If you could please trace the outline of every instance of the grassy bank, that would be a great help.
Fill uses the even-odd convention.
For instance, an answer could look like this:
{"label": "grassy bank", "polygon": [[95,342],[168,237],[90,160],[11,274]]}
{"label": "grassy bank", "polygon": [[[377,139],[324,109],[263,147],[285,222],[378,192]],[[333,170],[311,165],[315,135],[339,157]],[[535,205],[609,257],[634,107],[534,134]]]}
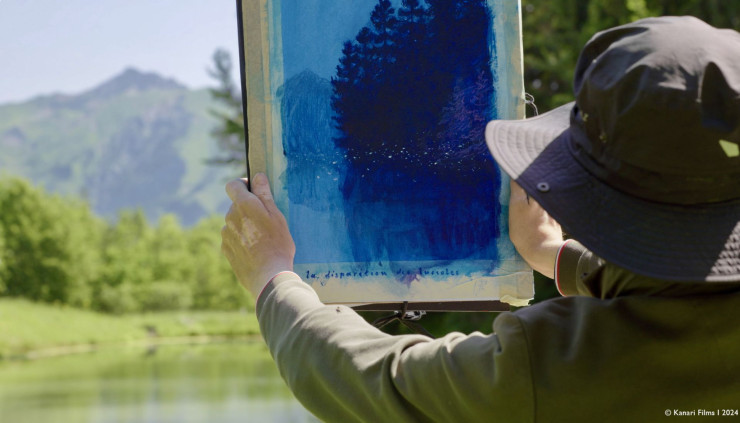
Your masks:
{"label": "grassy bank", "polygon": [[188,337],[203,339],[210,337],[245,337],[259,335],[259,328],[253,312],[190,311],[186,312],[167,312],[114,316],[71,308],[54,306],[13,299],[0,299],[0,359],[19,358],[29,358],[100,347],[123,345],[167,342],[174,339]]}

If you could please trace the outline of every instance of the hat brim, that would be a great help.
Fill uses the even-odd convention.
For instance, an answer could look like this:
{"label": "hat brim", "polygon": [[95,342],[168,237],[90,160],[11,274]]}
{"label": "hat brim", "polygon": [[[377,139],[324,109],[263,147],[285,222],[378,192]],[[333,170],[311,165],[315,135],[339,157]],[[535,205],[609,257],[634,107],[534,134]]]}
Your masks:
{"label": "hat brim", "polygon": [[514,121],[492,121],[486,128],[486,140],[492,154],[501,167],[563,227],[564,231],[605,260],[638,274],[667,280],[686,281],[729,281],[740,280],[740,200],[728,202],[690,206],[683,206],[647,201],[616,190],[587,171],[574,157],[571,150],[570,114],[574,103],[569,103],[546,113],[530,119]]}

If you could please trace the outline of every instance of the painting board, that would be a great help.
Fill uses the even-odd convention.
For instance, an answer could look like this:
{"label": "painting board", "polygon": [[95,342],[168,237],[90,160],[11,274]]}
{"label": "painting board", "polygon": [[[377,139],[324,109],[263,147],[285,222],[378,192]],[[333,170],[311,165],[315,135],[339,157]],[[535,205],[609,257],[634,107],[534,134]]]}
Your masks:
{"label": "painting board", "polygon": [[523,306],[533,295],[531,270],[517,254],[507,235],[508,179],[490,157],[482,135],[488,120],[522,118],[524,112],[519,1],[507,0],[238,0],[242,56],[241,65],[248,131],[250,173],[265,172],[270,179],[276,203],[287,218],[297,249],[294,269],[328,303],[354,304],[411,302],[426,303],[502,301]]}

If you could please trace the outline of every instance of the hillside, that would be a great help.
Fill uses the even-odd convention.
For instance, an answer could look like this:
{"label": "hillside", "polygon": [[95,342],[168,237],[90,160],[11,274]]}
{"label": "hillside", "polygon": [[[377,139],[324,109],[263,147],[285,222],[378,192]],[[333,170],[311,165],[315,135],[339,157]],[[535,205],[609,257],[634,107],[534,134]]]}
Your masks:
{"label": "hillside", "polygon": [[209,214],[225,212],[228,203],[222,187],[234,171],[204,164],[204,160],[217,154],[216,145],[209,132],[215,123],[208,110],[216,107],[206,89],[191,90],[175,81],[155,74],[128,69],[113,78],[85,92],[75,95],[57,95],[42,96],[20,103],[0,105],[0,176],[15,175],[24,177],[53,192],[84,197],[98,215],[113,218],[120,209],[142,208],[150,220],[155,220],[165,213],[175,213],[186,226]]}

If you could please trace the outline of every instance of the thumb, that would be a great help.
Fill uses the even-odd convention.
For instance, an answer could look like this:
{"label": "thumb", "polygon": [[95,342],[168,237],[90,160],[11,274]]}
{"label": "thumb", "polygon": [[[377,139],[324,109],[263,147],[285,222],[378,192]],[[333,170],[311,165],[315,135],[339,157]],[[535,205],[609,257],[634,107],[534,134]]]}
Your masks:
{"label": "thumb", "polygon": [[252,183],[252,193],[258,197],[261,201],[265,207],[270,213],[277,212],[278,210],[273,197],[272,193],[270,189],[269,182],[265,174],[259,173],[254,176]]}

